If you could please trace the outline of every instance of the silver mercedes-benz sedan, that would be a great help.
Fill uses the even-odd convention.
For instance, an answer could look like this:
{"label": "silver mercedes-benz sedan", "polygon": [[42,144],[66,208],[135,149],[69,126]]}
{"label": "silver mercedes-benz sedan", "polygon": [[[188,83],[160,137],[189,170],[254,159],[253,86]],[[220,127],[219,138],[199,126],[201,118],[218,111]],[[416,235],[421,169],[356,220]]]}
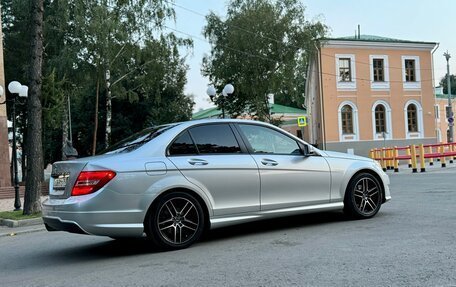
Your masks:
{"label": "silver mercedes-benz sedan", "polygon": [[54,163],[50,183],[50,198],[43,203],[43,220],[48,230],[107,236],[117,238],[146,236],[163,249],[177,249],[187,247],[199,239],[204,230],[268,218],[331,210],[343,210],[352,217],[361,219],[373,217],[379,210],[381,205],[390,199],[389,178],[375,161],[362,157],[341,153],[318,150],[300,139],[272,125],[256,121],[238,120],[197,120],[148,128],[112,146],[101,155],[73,160]]}

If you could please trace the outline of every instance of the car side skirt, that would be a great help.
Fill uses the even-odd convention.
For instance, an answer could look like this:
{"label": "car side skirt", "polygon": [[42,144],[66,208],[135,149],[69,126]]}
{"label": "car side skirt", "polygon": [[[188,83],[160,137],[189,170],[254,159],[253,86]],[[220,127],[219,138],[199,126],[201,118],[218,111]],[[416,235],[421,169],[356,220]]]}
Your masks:
{"label": "car side skirt", "polygon": [[329,203],[314,205],[295,207],[272,210],[268,210],[255,212],[244,213],[231,216],[215,217],[210,218],[210,228],[213,229],[224,227],[237,224],[250,222],[259,220],[275,218],[310,213],[321,211],[342,210],[344,206],[343,202],[337,202],[333,203]]}

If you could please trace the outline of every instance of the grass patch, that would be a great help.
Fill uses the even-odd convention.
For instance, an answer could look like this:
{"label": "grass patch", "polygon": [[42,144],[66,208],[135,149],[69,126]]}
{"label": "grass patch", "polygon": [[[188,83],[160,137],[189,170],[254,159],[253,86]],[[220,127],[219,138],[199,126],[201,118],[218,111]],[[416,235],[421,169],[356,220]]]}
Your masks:
{"label": "grass patch", "polygon": [[0,218],[3,219],[19,220],[26,219],[37,218],[42,216],[42,214],[41,212],[30,215],[23,215],[23,211],[21,210],[17,210],[19,211],[8,211],[0,212]]}

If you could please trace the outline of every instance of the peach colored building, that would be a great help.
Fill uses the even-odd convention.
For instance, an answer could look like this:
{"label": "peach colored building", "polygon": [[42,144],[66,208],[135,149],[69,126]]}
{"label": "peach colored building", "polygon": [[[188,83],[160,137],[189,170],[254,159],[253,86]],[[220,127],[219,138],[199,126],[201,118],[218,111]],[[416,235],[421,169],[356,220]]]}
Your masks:
{"label": "peach colored building", "polygon": [[[446,109],[448,106],[448,95],[443,93],[443,88],[439,87],[435,89],[435,111],[436,133],[436,137],[438,142],[448,142],[448,137],[447,133],[449,127],[446,114]],[[454,98],[452,101],[452,107],[453,111],[456,111],[456,103]]]}
{"label": "peach colored building", "polygon": [[[10,166],[9,151],[7,123],[6,105],[2,104],[0,107],[0,188],[3,187],[11,186]],[[0,85],[3,89],[4,93],[0,98],[0,103],[4,102],[6,97],[6,91],[4,75],[3,47],[2,39],[3,39],[1,27],[1,17],[0,19],[0,81]]]}
{"label": "peach colored building", "polygon": [[399,40],[369,35],[362,35],[357,37],[349,37],[325,40],[309,67],[306,91],[306,98],[311,127],[307,131],[306,138],[309,142],[325,149],[349,152],[366,156],[371,148],[385,146],[401,146],[413,143],[432,143],[436,141],[436,135],[434,109],[433,72],[432,55],[437,43]]}

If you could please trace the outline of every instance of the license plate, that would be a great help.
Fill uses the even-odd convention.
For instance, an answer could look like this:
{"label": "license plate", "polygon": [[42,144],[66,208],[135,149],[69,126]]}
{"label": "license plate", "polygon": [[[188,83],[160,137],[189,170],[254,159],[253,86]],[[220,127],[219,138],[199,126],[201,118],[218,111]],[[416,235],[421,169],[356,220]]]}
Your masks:
{"label": "license plate", "polygon": [[59,177],[54,179],[52,193],[54,195],[61,195],[64,193],[66,185],[68,180],[68,176],[61,176]]}

